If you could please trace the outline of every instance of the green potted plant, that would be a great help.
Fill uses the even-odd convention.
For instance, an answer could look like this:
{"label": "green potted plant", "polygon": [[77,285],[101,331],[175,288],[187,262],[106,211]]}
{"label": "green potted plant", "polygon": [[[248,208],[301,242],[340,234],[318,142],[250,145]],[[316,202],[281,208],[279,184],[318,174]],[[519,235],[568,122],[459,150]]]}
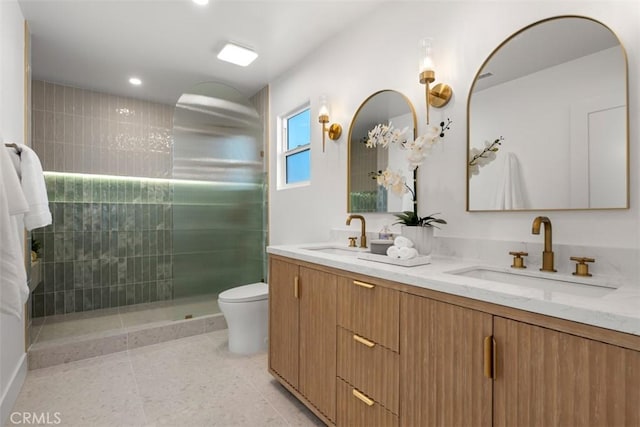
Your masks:
{"label": "green potted plant", "polygon": [[34,239],[32,239],[31,244],[31,259],[32,263],[38,260],[40,254],[41,244],[38,240]]}

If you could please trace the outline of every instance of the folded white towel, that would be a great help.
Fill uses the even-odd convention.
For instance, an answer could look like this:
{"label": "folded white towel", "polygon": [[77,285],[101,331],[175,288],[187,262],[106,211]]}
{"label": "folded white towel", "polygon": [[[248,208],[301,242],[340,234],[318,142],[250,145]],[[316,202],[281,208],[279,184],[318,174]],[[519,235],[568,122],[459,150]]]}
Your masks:
{"label": "folded white towel", "polygon": [[400,249],[399,247],[399,259],[408,260],[416,257],[418,254],[417,250],[414,248],[405,247],[401,247]]}
{"label": "folded white towel", "polygon": [[403,247],[412,248],[414,247],[414,243],[409,239],[403,236],[397,236],[394,240],[394,245],[398,247]]}
{"label": "folded white towel", "polygon": [[29,206],[29,212],[25,214],[24,219],[25,229],[30,230],[51,224],[52,220],[43,172],[41,163],[36,153],[30,148],[23,144],[18,144],[21,150],[21,179],[22,189]]}
{"label": "folded white towel", "polygon": [[400,248],[394,245],[389,247],[388,246],[387,253],[386,251],[388,257],[395,258],[399,258],[399,250]]}
{"label": "folded white towel", "polygon": [[24,304],[28,297],[29,292],[22,249],[15,216],[27,212],[28,206],[21,189],[17,174],[7,151],[3,149],[0,152],[0,243],[0,292],[0,311],[21,318]]}
{"label": "folded white towel", "polygon": [[419,255],[415,248],[403,247],[399,247],[394,245],[387,248],[387,256],[391,257],[391,258],[407,260],[414,258]]}

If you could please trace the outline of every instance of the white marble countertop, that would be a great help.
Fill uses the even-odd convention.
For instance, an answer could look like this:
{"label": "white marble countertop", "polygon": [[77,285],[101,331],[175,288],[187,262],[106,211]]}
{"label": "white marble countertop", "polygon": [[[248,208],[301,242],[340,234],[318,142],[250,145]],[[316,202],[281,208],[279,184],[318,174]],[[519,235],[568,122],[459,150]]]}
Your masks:
{"label": "white marble countertop", "polygon": [[[537,313],[632,334],[640,336],[640,287],[635,283],[626,282],[622,279],[602,278],[594,277],[595,281],[605,279],[610,284],[614,284],[618,289],[605,290],[602,296],[589,296],[577,295],[570,292],[544,290],[463,276],[447,273],[485,264],[457,259],[433,256],[431,264],[412,267],[398,266],[360,259],[355,256],[326,253],[308,248],[338,247],[347,249],[343,243],[322,243],[270,246],[266,249],[268,253],[397,282]],[[492,266],[504,269],[505,266]]]}

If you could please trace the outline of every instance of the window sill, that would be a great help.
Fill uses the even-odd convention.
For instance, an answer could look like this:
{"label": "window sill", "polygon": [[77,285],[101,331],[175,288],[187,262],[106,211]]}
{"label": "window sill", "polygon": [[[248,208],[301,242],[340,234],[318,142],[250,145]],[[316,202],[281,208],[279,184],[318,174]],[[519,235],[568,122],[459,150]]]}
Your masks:
{"label": "window sill", "polygon": [[310,186],[311,182],[309,181],[301,181],[303,182],[299,182],[288,184],[282,184],[277,187],[277,191],[292,189],[306,187]]}

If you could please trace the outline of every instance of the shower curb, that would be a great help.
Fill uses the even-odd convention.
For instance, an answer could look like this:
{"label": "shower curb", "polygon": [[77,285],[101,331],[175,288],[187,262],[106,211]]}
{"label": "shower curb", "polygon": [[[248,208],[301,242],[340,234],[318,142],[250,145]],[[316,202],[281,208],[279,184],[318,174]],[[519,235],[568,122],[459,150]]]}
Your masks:
{"label": "shower curb", "polygon": [[176,321],[158,322],[117,331],[86,335],[72,338],[33,344],[28,351],[28,369],[33,370],[128,350],[186,337],[207,333],[227,328],[227,323],[221,312],[216,314]]}

